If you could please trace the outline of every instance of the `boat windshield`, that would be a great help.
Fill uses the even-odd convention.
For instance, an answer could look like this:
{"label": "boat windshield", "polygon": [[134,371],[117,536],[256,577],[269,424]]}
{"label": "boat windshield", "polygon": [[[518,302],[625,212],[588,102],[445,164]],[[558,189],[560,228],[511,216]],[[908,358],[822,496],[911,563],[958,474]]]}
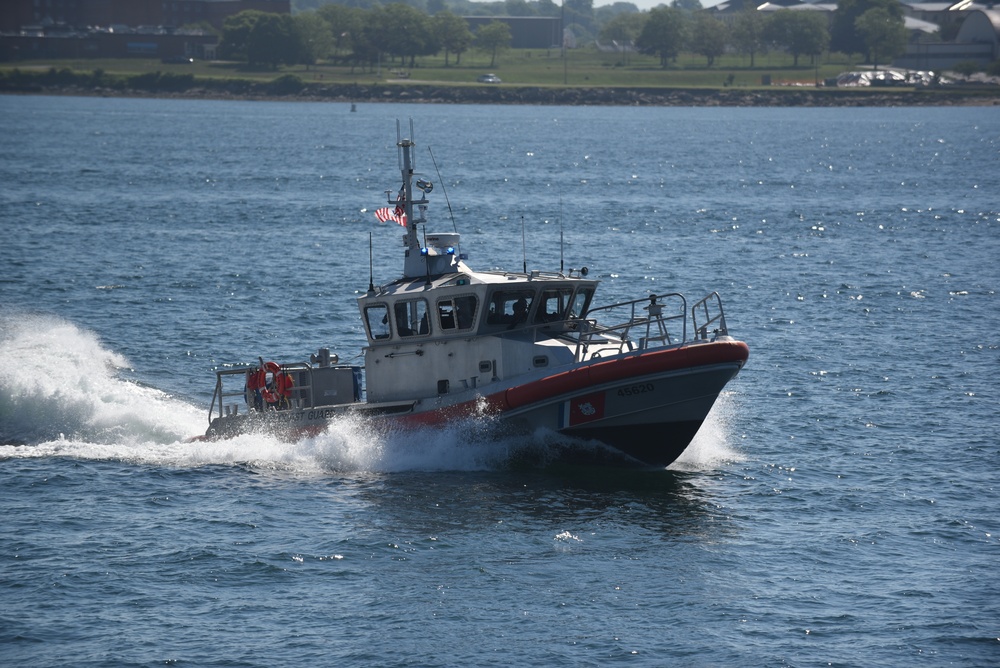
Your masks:
{"label": "boat windshield", "polygon": [[567,317],[569,319],[582,317],[587,313],[594,292],[593,288],[588,287],[579,289],[574,296]]}
{"label": "boat windshield", "polygon": [[543,323],[560,321],[565,319],[572,292],[572,288],[548,289],[542,292],[540,301],[534,318],[534,322],[539,324]]}
{"label": "boat windshield", "polygon": [[365,317],[371,340],[380,340],[390,338],[390,330],[388,314],[388,308],[386,304],[376,304],[365,307]]}
{"label": "boat windshield", "polygon": [[486,324],[492,326],[501,326],[511,329],[527,322],[535,295],[534,290],[517,289],[519,290],[497,290],[490,295],[486,320]]}

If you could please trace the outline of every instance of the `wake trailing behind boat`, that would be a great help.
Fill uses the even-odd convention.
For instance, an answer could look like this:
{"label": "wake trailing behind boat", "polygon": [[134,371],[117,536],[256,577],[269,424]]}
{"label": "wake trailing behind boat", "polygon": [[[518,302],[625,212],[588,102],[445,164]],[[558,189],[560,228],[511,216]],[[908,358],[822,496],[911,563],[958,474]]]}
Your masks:
{"label": "wake trailing behind boat", "polygon": [[363,366],[341,364],[326,348],[304,361],[237,366],[218,370],[206,438],[217,439],[255,431],[277,432],[292,437],[318,433],[339,416],[361,417],[398,427],[440,426],[458,419],[489,416],[508,433],[548,430],[610,447],[567,449],[567,457],[634,466],[667,467],[692,441],[725,385],[736,376],[749,357],[748,345],[729,336],[721,297],[715,292],[691,304],[679,293],[649,294],[633,300],[601,306],[592,303],[600,281],[588,277],[587,269],[552,272],[475,271],[466,264],[458,233],[425,233],[421,244],[418,226],[425,225],[432,183],[414,177],[414,141],[401,137],[397,128],[402,187],[375,215],[383,222],[394,221],[405,227],[403,276],[379,286],[371,285],[357,301],[367,337]]}

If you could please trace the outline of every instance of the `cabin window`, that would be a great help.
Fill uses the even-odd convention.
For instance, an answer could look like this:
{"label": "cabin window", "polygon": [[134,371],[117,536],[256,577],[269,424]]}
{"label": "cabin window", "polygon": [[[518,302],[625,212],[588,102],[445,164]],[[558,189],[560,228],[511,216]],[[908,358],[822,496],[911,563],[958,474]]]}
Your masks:
{"label": "cabin window", "polygon": [[470,295],[440,300],[437,302],[440,328],[444,331],[465,330],[472,328],[475,323],[475,319],[478,300],[475,295]]}
{"label": "cabin window", "polygon": [[390,335],[390,330],[388,314],[388,307],[384,304],[378,304],[365,307],[365,316],[369,332],[369,336],[373,340],[389,339]]}
{"label": "cabin window", "polygon": [[579,289],[574,296],[571,306],[566,318],[582,318],[587,313],[593,293],[593,288],[588,287]]}
{"label": "cabin window", "polygon": [[492,325],[505,325],[508,329],[512,329],[527,322],[535,294],[533,290],[498,290],[491,294],[488,307],[487,324]]}
{"label": "cabin window", "polygon": [[571,288],[561,288],[557,289],[547,289],[542,292],[541,297],[534,320],[535,323],[543,323],[561,321],[565,319],[567,310],[572,292]]}
{"label": "cabin window", "polygon": [[394,312],[397,334],[401,337],[408,337],[416,335],[429,335],[428,309],[426,299],[414,299],[397,302],[394,308]]}

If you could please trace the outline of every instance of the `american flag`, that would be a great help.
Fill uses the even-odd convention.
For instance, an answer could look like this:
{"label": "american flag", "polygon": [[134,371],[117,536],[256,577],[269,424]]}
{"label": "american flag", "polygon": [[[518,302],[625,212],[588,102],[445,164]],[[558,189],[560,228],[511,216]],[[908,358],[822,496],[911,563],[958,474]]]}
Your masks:
{"label": "american flag", "polygon": [[374,213],[377,219],[381,222],[393,221],[404,227],[406,226],[406,217],[405,213],[401,214],[395,213],[399,209],[394,210],[387,207],[376,209]]}
{"label": "american flag", "polygon": [[383,223],[391,220],[406,228],[407,223],[404,204],[405,196],[402,190],[398,193],[396,205],[394,209],[386,207],[377,209],[374,213],[378,220]]}

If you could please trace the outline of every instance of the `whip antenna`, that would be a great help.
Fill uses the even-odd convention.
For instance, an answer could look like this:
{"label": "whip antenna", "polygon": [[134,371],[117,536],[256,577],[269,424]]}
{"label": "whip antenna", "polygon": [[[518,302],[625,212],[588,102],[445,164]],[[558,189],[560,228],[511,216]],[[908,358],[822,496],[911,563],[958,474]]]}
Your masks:
{"label": "whip antenna", "polygon": [[523,267],[523,273],[527,274],[526,255],[525,225],[524,221],[524,217],[522,214],[521,218],[522,234],[522,245]]}
{"label": "whip antenna", "polygon": [[445,197],[451,220],[452,220],[454,232],[458,232],[456,223],[449,197],[448,197],[444,182],[432,151],[428,145],[428,150],[436,171],[439,185],[440,184]]}
{"label": "whip antenna", "polygon": [[370,277],[369,292],[374,294],[373,273],[373,261],[372,238],[372,234],[373,233],[369,232],[369,261]]}
{"label": "whip antenna", "polygon": [[562,218],[560,215],[560,274],[562,274],[564,270],[564,240],[563,231]]}
{"label": "whip antenna", "polygon": [[559,225],[560,237],[560,274],[562,274],[564,270],[564,246],[563,223],[563,201],[560,197]]}

